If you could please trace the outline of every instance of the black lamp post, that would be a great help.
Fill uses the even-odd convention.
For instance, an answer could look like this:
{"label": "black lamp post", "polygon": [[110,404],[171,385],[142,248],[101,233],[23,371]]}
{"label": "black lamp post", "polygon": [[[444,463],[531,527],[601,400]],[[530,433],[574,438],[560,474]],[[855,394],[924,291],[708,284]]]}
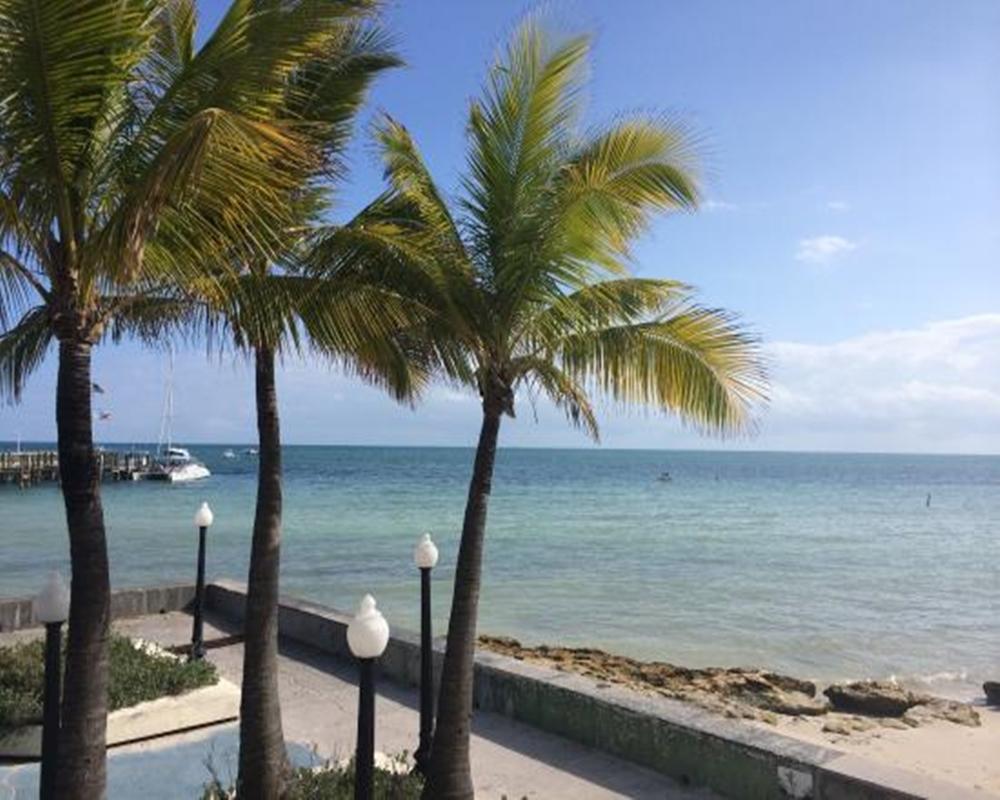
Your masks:
{"label": "black lamp post", "polygon": [[414,756],[417,770],[426,776],[430,757],[434,726],[433,691],[433,662],[431,606],[431,572],[438,560],[439,553],[429,534],[424,533],[420,538],[414,552],[414,562],[421,574],[421,660],[420,683],[420,721],[419,744]]}
{"label": "black lamp post", "polygon": [[355,765],[355,800],[371,800],[373,795],[374,763],[374,718],[375,702],[374,669],[376,661],[383,653],[388,643],[389,629],[386,620],[376,607],[375,599],[370,595],[364,595],[357,613],[348,626],[347,639],[350,650],[359,661],[360,668],[359,693],[359,703]]}
{"label": "black lamp post", "polygon": [[40,773],[40,800],[56,800],[55,782],[58,765],[58,757],[60,722],[61,676],[61,629],[69,613],[69,593],[58,572],[53,571],[39,595],[34,600],[35,617],[46,626],[45,652],[42,743]]}
{"label": "black lamp post", "polygon": [[196,513],[193,521],[199,530],[199,541],[193,627],[190,660],[198,660],[204,658],[203,619],[205,584],[205,569],[207,529],[211,526],[214,520],[214,515],[207,502],[203,502]]}

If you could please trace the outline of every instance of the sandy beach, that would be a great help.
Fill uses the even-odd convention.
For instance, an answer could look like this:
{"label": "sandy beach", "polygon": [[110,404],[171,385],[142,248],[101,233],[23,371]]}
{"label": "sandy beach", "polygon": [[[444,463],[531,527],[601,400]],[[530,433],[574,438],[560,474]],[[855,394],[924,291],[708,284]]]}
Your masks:
{"label": "sandy beach", "polygon": [[[776,724],[750,722],[801,740],[824,745],[896,767],[1000,796],[1000,708],[976,706],[981,723],[979,727],[971,727],[937,719],[915,728],[893,728],[864,718],[830,713],[824,717],[780,717]],[[833,719],[858,726],[847,735],[826,732],[822,728]]]}

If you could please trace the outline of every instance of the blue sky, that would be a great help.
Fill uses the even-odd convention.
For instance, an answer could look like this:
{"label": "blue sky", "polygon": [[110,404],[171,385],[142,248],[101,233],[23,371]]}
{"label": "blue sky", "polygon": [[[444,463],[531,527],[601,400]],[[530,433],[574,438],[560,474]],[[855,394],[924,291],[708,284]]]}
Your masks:
{"label": "blue sky", "polygon": [[[774,400],[754,439],[719,445],[658,416],[604,414],[605,446],[1000,452],[1000,93],[1000,2],[884,0],[738,2],[639,0],[617,3],[579,0],[545,6],[564,29],[594,32],[589,122],[599,122],[620,111],[652,109],[682,112],[705,136],[708,202],[701,214],[663,219],[637,249],[637,271],[680,278],[699,286],[703,302],[736,310],[764,337],[774,376]],[[339,193],[338,215],[346,217],[379,190],[381,176],[364,131],[375,109],[387,110],[409,126],[441,184],[453,190],[463,164],[465,111],[497,46],[529,6],[497,0],[398,0],[387,7],[386,19],[408,64],[378,84],[351,151],[352,174]],[[330,443],[472,444],[477,428],[476,400],[440,387],[415,412],[396,407],[377,393],[315,365],[288,364],[280,383],[287,441]],[[200,351],[178,355],[175,434],[186,441],[249,441],[255,436],[250,375],[245,365],[209,363]],[[100,401],[114,416],[98,430],[107,442],[155,439],[162,395],[163,357],[128,346],[101,348],[94,375],[109,391]],[[0,408],[0,438],[52,438],[54,370],[51,363],[36,376],[20,408]],[[524,404],[518,421],[505,430],[503,444],[525,446],[586,445],[549,407]],[[219,0],[201,0],[202,24],[212,25],[224,6]]]}

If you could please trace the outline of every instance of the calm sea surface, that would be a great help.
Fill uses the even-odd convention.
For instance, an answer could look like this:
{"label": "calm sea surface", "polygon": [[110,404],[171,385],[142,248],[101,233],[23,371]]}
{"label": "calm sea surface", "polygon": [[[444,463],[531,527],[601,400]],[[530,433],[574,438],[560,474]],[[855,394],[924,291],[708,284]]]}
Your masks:
{"label": "calm sea surface", "polygon": [[[594,645],[636,656],[696,665],[761,665],[819,679],[902,676],[927,680],[941,693],[966,694],[986,677],[1000,678],[1000,457],[557,450],[504,450],[499,455],[490,514],[480,630],[538,642]],[[418,579],[410,557],[419,532],[431,531],[440,547],[435,616],[440,627],[446,616],[472,450],[432,448],[288,447],[285,452],[285,530],[282,583],[284,592],[349,609],[365,591],[373,591],[391,624],[414,627],[418,618]],[[256,462],[252,455],[226,460],[222,445],[191,448],[214,472],[210,479],[191,485],[106,484],[104,488],[114,586],[194,579],[196,536],[190,518],[203,498],[217,513],[209,544],[209,574],[245,579],[252,520]],[[47,568],[67,565],[67,543],[60,495],[54,486],[20,491],[0,486],[0,596],[35,592]],[[673,481],[656,480],[666,470]]]}

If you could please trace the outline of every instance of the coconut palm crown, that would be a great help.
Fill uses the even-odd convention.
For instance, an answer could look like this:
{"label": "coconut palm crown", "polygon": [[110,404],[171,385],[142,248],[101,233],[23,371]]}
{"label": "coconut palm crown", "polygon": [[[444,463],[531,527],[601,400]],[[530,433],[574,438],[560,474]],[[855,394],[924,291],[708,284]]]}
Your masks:
{"label": "coconut palm crown", "polygon": [[481,398],[483,418],[463,526],[426,798],[472,798],[469,764],[469,722],[472,706],[472,671],[486,512],[501,419],[515,414],[518,396],[542,394],[567,413],[570,421],[597,439],[598,425],[592,398],[598,394],[619,405],[650,407],[670,412],[706,431],[737,433],[752,427],[756,407],[765,399],[765,377],[756,339],[731,314],[696,304],[689,286],[675,280],[633,276],[630,249],[656,214],[695,210],[699,199],[696,139],[676,118],[646,114],[620,117],[597,130],[581,132],[580,121],[589,43],[587,37],[555,38],[547,35],[536,18],[527,20],[516,31],[489,72],[482,97],[472,103],[468,121],[469,152],[459,199],[452,205],[436,185],[406,128],[386,117],[377,131],[390,189],[364,213],[364,223],[347,232],[360,259],[370,250],[391,249],[397,261],[424,275],[423,302],[437,310],[437,359],[449,378],[472,386]]}

